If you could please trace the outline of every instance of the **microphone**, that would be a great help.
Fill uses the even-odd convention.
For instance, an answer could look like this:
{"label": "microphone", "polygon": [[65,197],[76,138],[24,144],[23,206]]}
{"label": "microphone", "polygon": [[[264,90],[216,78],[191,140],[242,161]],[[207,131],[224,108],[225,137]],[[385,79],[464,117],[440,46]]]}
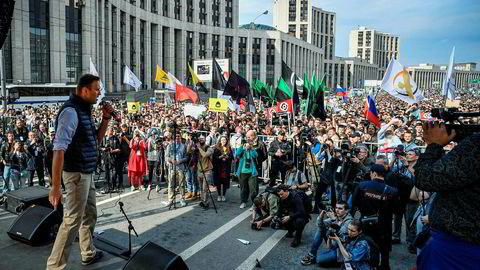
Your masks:
{"label": "microphone", "polygon": [[121,209],[122,207],[123,209],[123,204],[124,206],[123,202],[119,201],[119,203],[118,203]]}
{"label": "microphone", "polygon": [[113,108],[109,102],[105,101],[102,100],[99,104],[99,105],[103,107],[104,106],[108,105],[112,108],[112,112],[110,113],[115,120],[120,121],[121,119],[121,115],[116,112]]}

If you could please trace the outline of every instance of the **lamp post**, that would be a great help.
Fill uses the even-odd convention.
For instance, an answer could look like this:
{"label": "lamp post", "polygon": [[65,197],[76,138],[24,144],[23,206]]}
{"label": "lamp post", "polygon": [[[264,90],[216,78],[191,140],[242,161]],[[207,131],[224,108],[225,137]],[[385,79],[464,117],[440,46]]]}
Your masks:
{"label": "lamp post", "polygon": [[[255,30],[255,22],[260,16],[268,14],[268,10],[265,10],[265,11],[257,16],[250,24],[250,25],[249,29],[245,29],[247,30],[247,48],[246,53],[247,59],[249,56],[251,61],[252,60],[251,58],[253,54],[252,51],[252,44],[250,32],[251,30]],[[247,60],[246,60],[246,66],[247,66],[246,70],[247,80],[251,80],[251,77],[249,76],[251,73],[250,69],[251,70],[253,70],[253,62],[249,68],[248,66],[249,61]]]}
{"label": "lamp post", "polygon": [[260,17],[263,15],[267,15],[268,14],[268,10],[265,10],[264,12],[260,14],[256,17],[255,18],[250,24],[250,30],[254,30],[256,29],[255,25],[255,21]]}

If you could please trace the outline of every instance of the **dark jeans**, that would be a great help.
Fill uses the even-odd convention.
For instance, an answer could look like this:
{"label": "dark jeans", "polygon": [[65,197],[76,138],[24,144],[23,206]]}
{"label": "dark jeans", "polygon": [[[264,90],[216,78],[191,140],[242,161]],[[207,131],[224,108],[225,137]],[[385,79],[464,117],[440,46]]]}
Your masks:
{"label": "dark jeans", "polygon": [[331,193],[331,206],[334,210],[337,202],[335,185],[332,180],[332,184],[328,184],[321,182],[314,184],[315,192],[314,200],[315,204],[314,208],[315,212],[317,209],[322,210],[326,209],[324,204],[323,206],[322,198],[323,192],[324,194],[327,190],[329,186],[330,187]]}
{"label": "dark jeans", "polygon": [[45,175],[43,165],[42,163],[41,166],[36,168],[35,170],[29,171],[29,178],[28,180],[29,186],[33,186],[33,180],[35,173],[36,170],[37,174],[39,181],[39,185],[41,186],[45,186],[45,182],[44,177]]}
{"label": "dark jeans", "polygon": [[217,192],[219,196],[225,196],[227,188],[227,185],[225,184],[223,184],[223,189],[222,187],[222,183],[227,183],[225,182],[230,180],[228,178],[226,179],[219,180],[217,186],[216,184],[217,190]]}
{"label": "dark jeans", "polygon": [[154,170],[156,170],[157,161],[149,161],[147,162],[148,166],[148,179],[145,184],[146,185],[151,185],[153,178]]}
{"label": "dark jeans", "polygon": [[114,160],[115,173],[112,178],[112,183],[113,187],[122,187],[123,183],[123,171],[124,165],[126,161],[123,158],[119,158]]}
{"label": "dark jeans", "polygon": [[402,224],[403,218],[405,219],[406,227],[406,241],[409,245],[410,244],[414,241],[416,234],[416,227],[414,226],[410,226],[413,220],[415,214],[418,207],[418,203],[414,201],[409,201],[406,206],[404,211],[403,214],[395,215],[394,216],[394,230],[392,236],[393,239],[397,239],[400,240],[401,238]]}
{"label": "dark jeans", "polygon": [[301,240],[301,237],[306,224],[308,221],[309,220],[305,217],[299,217],[291,219],[285,224],[284,224],[288,231],[292,233],[296,233],[294,235],[295,239],[300,240]]}
{"label": "dark jeans", "polygon": [[279,172],[281,175],[280,177],[282,181],[282,183],[284,183],[287,170],[287,166],[282,162],[277,160],[272,160],[271,163],[271,167],[269,173],[269,185],[271,186],[275,186],[276,181],[275,181],[278,175]]}
{"label": "dark jeans", "polygon": [[257,196],[259,187],[258,186],[257,180],[257,176],[252,176],[252,174],[247,174],[241,173],[239,178],[241,201],[243,203],[248,203],[248,201],[249,197],[253,203],[254,198]]}

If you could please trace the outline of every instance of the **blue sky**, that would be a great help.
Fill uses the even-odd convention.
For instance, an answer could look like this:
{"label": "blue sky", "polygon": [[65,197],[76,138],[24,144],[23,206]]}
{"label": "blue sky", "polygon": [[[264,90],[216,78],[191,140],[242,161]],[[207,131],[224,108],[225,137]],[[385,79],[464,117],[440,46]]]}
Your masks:
{"label": "blue sky", "polygon": [[[313,5],[322,9],[335,12],[337,16],[336,21],[336,56],[348,56],[348,37],[350,30],[362,26],[399,35],[401,40],[400,49],[400,62],[405,65],[413,65],[421,63],[447,64],[453,45],[456,49],[455,62],[476,62],[480,64],[480,0],[418,0],[402,1],[380,0],[314,0]],[[272,9],[273,0],[240,0],[240,24],[248,23],[267,8],[270,14],[261,16],[256,22],[271,25],[273,24]]]}

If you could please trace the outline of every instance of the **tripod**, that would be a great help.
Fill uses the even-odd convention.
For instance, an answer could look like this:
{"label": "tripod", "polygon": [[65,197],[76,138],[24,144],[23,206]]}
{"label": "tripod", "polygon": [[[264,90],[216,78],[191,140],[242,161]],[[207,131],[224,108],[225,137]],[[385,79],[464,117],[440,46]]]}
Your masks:
{"label": "tripod", "polygon": [[133,226],[131,221],[130,221],[123,208],[123,202],[119,201],[120,210],[124,216],[127,221],[129,225],[128,227],[129,233],[129,247],[128,252],[124,252],[127,253],[123,255],[128,256],[132,255],[131,254],[132,247],[131,246],[131,232],[133,231],[138,239],[138,235],[134,227]]}
{"label": "tripod", "polygon": [[201,162],[197,162],[200,164],[200,168],[202,172],[204,178],[204,181],[208,182],[207,183],[207,190],[210,198],[214,207],[215,212],[218,214],[216,206],[210,190],[209,184],[206,177],[205,172],[203,168],[203,166]]}

